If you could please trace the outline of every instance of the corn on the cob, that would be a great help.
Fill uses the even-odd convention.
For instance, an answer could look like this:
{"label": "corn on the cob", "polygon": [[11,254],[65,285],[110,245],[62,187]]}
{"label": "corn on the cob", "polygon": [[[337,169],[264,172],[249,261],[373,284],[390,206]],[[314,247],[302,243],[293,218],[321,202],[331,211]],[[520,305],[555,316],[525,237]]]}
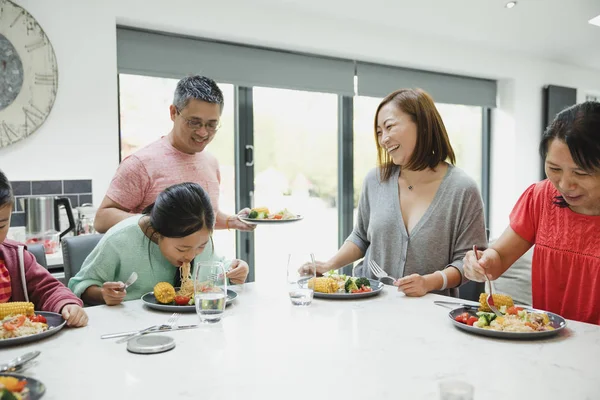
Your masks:
{"label": "corn on the cob", "polygon": [[170,283],[166,282],[160,282],[155,285],[153,290],[155,298],[159,303],[166,304],[173,302],[176,295],[175,289]]}
{"label": "corn on the cob", "polygon": [[34,304],[30,302],[9,302],[7,303],[0,303],[0,320],[4,319],[5,317],[14,315],[23,314],[29,316],[34,314]]}
{"label": "corn on the cob", "polygon": [[[508,308],[514,306],[513,300],[510,296],[501,294],[493,294],[494,305],[498,309],[503,306],[505,306]],[[479,311],[488,312],[492,312],[487,303],[487,299],[488,293],[480,293],[479,303],[480,303]]]}
{"label": "corn on the cob", "polygon": [[254,208],[250,211],[257,211],[255,212],[259,213],[263,212],[261,213],[269,214],[269,209],[266,207],[260,207],[258,208]]}
{"label": "corn on the cob", "polygon": [[335,293],[338,288],[338,284],[334,279],[326,277],[319,277],[317,278],[311,278],[308,283],[308,287],[316,292],[325,293]]}

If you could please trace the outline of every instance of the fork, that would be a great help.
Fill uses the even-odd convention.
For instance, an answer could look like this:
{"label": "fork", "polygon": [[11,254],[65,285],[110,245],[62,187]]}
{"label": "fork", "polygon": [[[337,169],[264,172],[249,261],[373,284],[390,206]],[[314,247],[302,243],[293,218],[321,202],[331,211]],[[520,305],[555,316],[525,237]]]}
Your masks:
{"label": "fork", "polygon": [[135,272],[133,272],[126,281],[121,289],[118,290],[123,291],[124,291],[136,281],[138,277],[138,274]]}
{"label": "fork", "polygon": [[387,278],[396,281],[396,279],[390,276],[373,260],[369,260],[369,267],[372,273],[380,280],[384,278]]}
{"label": "fork", "polygon": [[170,317],[164,324],[160,325],[155,325],[137,332],[137,333],[125,337],[117,341],[116,343],[124,343],[136,337],[142,336],[146,332],[156,329],[158,330],[163,329],[170,329],[174,327],[178,320],[181,315],[177,313],[173,313]]}
{"label": "fork", "polygon": [[[493,298],[493,293],[492,284],[490,280],[487,275],[488,274],[484,274],[487,282],[488,282],[489,286],[489,293],[486,299],[488,305],[493,312],[499,317],[503,317],[503,315],[495,306]],[[479,261],[479,259],[478,250],[476,245],[474,245],[473,248],[474,253],[477,261]]]}

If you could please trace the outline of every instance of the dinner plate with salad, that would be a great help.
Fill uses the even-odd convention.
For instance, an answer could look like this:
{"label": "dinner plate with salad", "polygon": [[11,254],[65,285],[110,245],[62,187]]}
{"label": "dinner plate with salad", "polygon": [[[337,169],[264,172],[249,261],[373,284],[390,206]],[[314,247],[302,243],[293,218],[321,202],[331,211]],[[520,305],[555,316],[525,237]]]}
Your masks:
{"label": "dinner plate with salad", "polygon": [[286,208],[276,212],[271,212],[267,207],[263,207],[259,208],[252,208],[247,216],[239,216],[238,218],[242,221],[249,224],[278,224],[296,222],[302,220],[302,216],[291,212]]}
{"label": "dinner plate with salad", "polygon": [[[160,303],[156,298],[153,291],[143,295],[141,299],[146,306],[152,309],[161,311],[178,312],[196,312],[193,295],[189,297],[185,296],[175,296],[174,300],[168,303]],[[226,306],[229,306],[237,298],[238,294],[234,291],[230,289],[227,289],[227,295]],[[174,288],[177,290],[180,288]]]}
{"label": "dinner plate with salad", "polygon": [[312,278],[307,281],[307,287],[313,289],[315,298],[347,300],[376,296],[383,290],[384,285],[379,281],[362,277],[354,277],[336,273],[332,271],[321,277]]}
{"label": "dinner plate with salad", "polygon": [[559,315],[546,311],[526,307],[502,305],[499,309],[502,316],[497,316],[494,312],[483,311],[481,306],[464,305],[449,312],[449,317],[454,325],[459,329],[479,335],[507,339],[539,339],[554,336],[566,327],[566,320]]}
{"label": "dinner plate with salad", "polygon": [[44,384],[33,378],[17,374],[7,373],[0,373],[0,400],[37,400],[43,397],[46,390]]}
{"label": "dinner plate with salad", "polygon": [[22,314],[9,316],[5,317],[0,323],[0,348],[32,342],[40,340],[55,334],[65,326],[66,322],[60,314],[51,312],[35,311],[34,315],[26,315]]}

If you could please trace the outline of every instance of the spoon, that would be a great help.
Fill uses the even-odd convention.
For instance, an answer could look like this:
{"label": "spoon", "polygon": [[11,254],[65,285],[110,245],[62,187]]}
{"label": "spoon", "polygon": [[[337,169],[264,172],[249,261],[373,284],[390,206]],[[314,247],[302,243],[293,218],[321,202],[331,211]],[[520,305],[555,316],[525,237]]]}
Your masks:
{"label": "spoon", "polygon": [[39,351],[34,351],[25,354],[14,359],[5,364],[0,365],[0,372],[5,372],[11,370],[16,370],[25,364],[34,359],[42,352]]}

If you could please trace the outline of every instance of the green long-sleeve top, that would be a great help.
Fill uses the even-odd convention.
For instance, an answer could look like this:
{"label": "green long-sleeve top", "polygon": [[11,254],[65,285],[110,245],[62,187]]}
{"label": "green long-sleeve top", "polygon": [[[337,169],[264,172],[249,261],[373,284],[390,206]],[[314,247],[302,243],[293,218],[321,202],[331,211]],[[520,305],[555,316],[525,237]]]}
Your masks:
{"label": "green long-sleeve top", "polygon": [[[158,245],[148,239],[143,232],[138,223],[142,215],[136,215],[122,221],[110,229],[102,238],[98,244],[85,260],[80,271],[68,281],[68,286],[79,298],[90,285],[102,286],[104,282],[125,282],[134,270],[139,275],[135,283],[128,288],[125,301],[138,299],[144,294],[152,291],[156,283],[164,281],[174,283],[178,267],[172,265],[162,254]],[[210,240],[204,251],[196,257],[194,261],[222,261],[226,270],[229,266],[232,260],[226,260],[214,253]]]}

